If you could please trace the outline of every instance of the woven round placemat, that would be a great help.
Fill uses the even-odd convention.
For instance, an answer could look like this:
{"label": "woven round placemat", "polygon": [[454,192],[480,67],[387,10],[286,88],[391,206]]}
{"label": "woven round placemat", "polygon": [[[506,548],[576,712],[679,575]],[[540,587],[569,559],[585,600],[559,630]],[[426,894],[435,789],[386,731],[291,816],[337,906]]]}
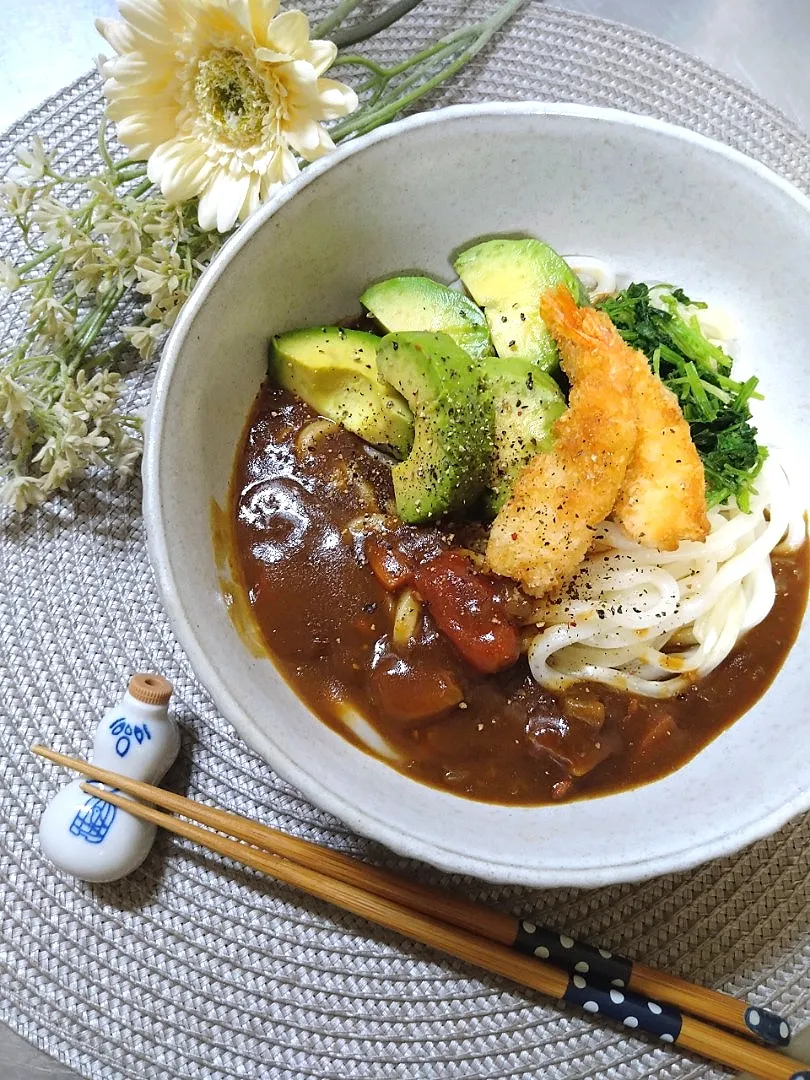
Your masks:
{"label": "woven round placemat", "polygon": [[[722,1071],[624,1035],[345,915],[162,835],[140,872],[114,885],[88,886],[55,872],[38,851],[37,826],[44,805],[67,778],[27,753],[36,738],[67,753],[87,755],[98,716],[119,695],[131,670],[162,671],[177,687],[175,706],[185,736],[181,760],[168,780],[197,797],[395,868],[405,863],[309,805],[246,747],[215,710],[169,630],[147,563],[138,484],[119,492],[99,480],[33,515],[3,518],[0,530],[0,699],[0,818],[0,1019],[86,1077],[297,1080],[305,1078],[564,1078],[721,1077]],[[407,865],[408,872],[517,912],[535,912],[542,921],[679,974],[769,1004],[801,1025],[810,1019],[810,902],[808,896],[810,818],[804,817],[740,854],[687,873],[614,888],[541,892],[450,880],[425,866]],[[620,107],[685,125],[756,157],[810,193],[810,141],[776,110],[730,79],[647,35],[599,20],[529,3],[489,51],[428,104],[535,98]],[[35,133],[76,162],[91,163],[101,102],[97,77],[90,74],[45,103],[0,139],[0,174]],[[373,44],[375,56],[396,57],[483,9],[453,0],[431,0]],[[131,391],[144,404],[152,373],[144,373]],[[9,305],[0,318],[5,336],[14,331],[15,310]]]}

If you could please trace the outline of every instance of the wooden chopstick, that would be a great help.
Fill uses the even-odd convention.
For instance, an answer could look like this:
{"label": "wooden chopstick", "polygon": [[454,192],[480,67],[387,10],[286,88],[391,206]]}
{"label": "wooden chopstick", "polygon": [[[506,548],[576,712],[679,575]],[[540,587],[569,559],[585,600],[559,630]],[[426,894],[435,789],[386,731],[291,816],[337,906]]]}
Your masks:
{"label": "wooden chopstick", "polygon": [[533,956],[539,956],[570,974],[586,973],[590,981],[601,981],[616,989],[626,989],[676,1007],[709,1022],[779,1045],[787,1045],[790,1034],[786,1021],[766,1009],[748,1006],[744,1001],[605,952],[509,915],[364,863],[349,856],[287,834],[234,813],[206,806],[164,789],[130,779],[38,745],[31,750],[49,760],[234,837],[252,845],[450,924]]}
{"label": "wooden chopstick", "polygon": [[[600,1012],[609,1018],[621,1020],[629,1027],[650,1031],[649,1018],[661,1013],[663,1007],[653,1002],[647,1003],[648,1018],[638,1016],[646,1004],[631,1006],[619,991],[588,986],[584,977],[574,975],[570,981],[566,973],[550,965],[522,955],[509,948],[355,886],[277,855],[272,855],[106,789],[84,783],[82,789],[93,796],[204,847],[402,935],[552,997],[581,1005],[592,1014]],[[746,1070],[762,1080],[810,1080],[810,1074],[800,1063],[688,1015],[676,1014],[680,1029],[668,1041],[734,1069]],[[571,992],[578,978],[583,988],[577,995]]]}

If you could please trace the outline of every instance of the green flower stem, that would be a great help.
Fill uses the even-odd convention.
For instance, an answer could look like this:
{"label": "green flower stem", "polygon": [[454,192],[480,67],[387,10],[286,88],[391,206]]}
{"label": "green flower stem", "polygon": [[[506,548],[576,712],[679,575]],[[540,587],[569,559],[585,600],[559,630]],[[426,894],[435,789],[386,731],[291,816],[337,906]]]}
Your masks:
{"label": "green flower stem", "polygon": [[138,167],[145,170],[146,166],[146,161],[142,159],[136,159],[128,157],[122,159],[115,163],[115,169],[120,170],[132,167]]}
{"label": "green flower stem", "polygon": [[144,194],[153,186],[151,181],[145,176],[141,183],[134,188],[130,194],[130,197],[137,199],[143,194]]}
{"label": "green flower stem", "polygon": [[128,170],[120,170],[114,182],[116,186],[127,183],[146,176],[146,161],[129,167]]}
{"label": "green flower stem", "polygon": [[131,347],[127,341],[123,340],[116,342],[107,349],[101,352],[95,353],[93,357],[93,367],[108,367],[119,360],[129,351]]}
{"label": "green flower stem", "polygon": [[[372,99],[363,101],[361,108],[364,113],[368,111],[371,103],[377,100],[386,90],[396,76],[411,69],[411,75],[397,84],[396,92],[400,93],[407,87],[416,83],[425,76],[425,70],[433,68],[444,59],[453,55],[458,49],[461,42],[467,43],[473,36],[467,31],[462,34],[454,35],[452,40],[435,43],[422,55],[425,59],[415,65],[409,62],[390,69],[381,68],[364,83],[357,87],[359,97],[370,90],[374,91]],[[361,57],[351,57],[353,61],[363,66]],[[425,62],[429,59],[434,62],[429,65]],[[354,113],[355,120],[358,114]]]}
{"label": "green flower stem", "polygon": [[116,172],[116,165],[109,151],[106,140],[107,122],[105,115],[100,122],[98,136],[98,146],[100,155],[105,164],[110,172]]}
{"label": "green flower stem", "polygon": [[[425,72],[421,67],[414,70],[399,82],[389,96],[395,95],[394,100],[401,96],[413,86],[420,86],[425,77]],[[431,65],[424,65],[430,70],[434,69],[436,65],[452,59],[458,53],[460,41],[452,41],[447,43],[433,55]],[[468,35],[466,39],[462,39],[465,43],[470,40]],[[386,86],[382,89],[385,93]]]}
{"label": "green flower stem", "polygon": [[48,359],[41,356],[23,356],[14,361],[10,362],[9,369],[15,375],[24,375],[31,372],[38,371],[42,371],[44,366],[48,372],[55,374],[60,370],[59,360],[53,359]]}
{"label": "green flower stem", "polygon": [[372,60],[359,54],[346,54],[338,56],[332,66],[347,65],[362,65],[387,80],[392,79],[408,70],[412,69],[428,59],[443,51],[450,45],[476,36],[480,29],[480,25],[460,29],[442,38],[428,46],[420,52],[413,55],[396,65],[386,68]]}
{"label": "green flower stem", "polygon": [[107,118],[103,117],[99,126],[98,142],[99,152],[109,172],[112,176],[112,181],[115,186],[146,176],[147,164],[143,161],[137,161],[131,158],[126,158],[117,162],[113,159],[108,147],[106,138],[107,126]]}
{"label": "green flower stem", "polygon": [[49,248],[45,249],[22,266],[18,268],[17,272],[21,277],[44,262],[58,253],[61,249],[59,245],[51,245]]}
{"label": "green flower stem", "polygon": [[364,103],[364,108],[372,108],[378,103],[385,91],[386,84],[384,80],[377,80],[376,85],[372,84],[374,87],[373,92],[369,94],[367,99]]}
{"label": "green flower stem", "polygon": [[403,17],[419,4],[423,0],[399,0],[378,15],[340,30],[331,36],[338,48],[350,45],[355,45],[372,37],[384,30]]}
{"label": "green flower stem", "polygon": [[337,27],[359,6],[362,0],[342,0],[332,13],[315,26],[312,32],[313,38],[323,38],[329,35],[329,32]]}
{"label": "green flower stem", "polygon": [[[333,68],[339,66],[361,66],[381,77],[390,77],[392,69],[387,69],[382,66],[371,59],[357,54],[344,54],[337,57],[332,66]],[[359,87],[358,92],[362,91],[363,87]]]}
{"label": "green flower stem", "polygon": [[[114,186],[118,186],[146,176],[147,162],[128,163],[125,170],[123,162],[117,164],[114,169],[114,173],[109,182]],[[82,185],[98,178],[95,174],[77,175],[67,175],[48,170],[47,174],[48,178],[58,184],[71,185]]]}
{"label": "green flower stem", "polygon": [[24,333],[18,344],[13,349],[13,357],[11,363],[15,365],[26,359],[26,354],[28,349],[34,342],[39,335],[42,329],[42,323],[40,320],[36,325]]}
{"label": "green flower stem", "polygon": [[125,292],[125,288],[121,283],[109,290],[97,308],[88,315],[79,325],[73,339],[73,346],[77,351],[67,367],[67,373],[72,376],[81,365],[88,350],[96,339]]}
{"label": "green flower stem", "polygon": [[[391,120],[400,112],[448,80],[480,52],[500,28],[522,5],[525,0],[509,0],[490,18],[472,28],[476,35],[475,40],[449,64],[436,74],[403,94],[398,88],[393,89],[391,100],[380,103],[369,109],[363,108],[330,130],[333,140],[338,141],[365,133]],[[443,49],[448,41],[438,43]]]}

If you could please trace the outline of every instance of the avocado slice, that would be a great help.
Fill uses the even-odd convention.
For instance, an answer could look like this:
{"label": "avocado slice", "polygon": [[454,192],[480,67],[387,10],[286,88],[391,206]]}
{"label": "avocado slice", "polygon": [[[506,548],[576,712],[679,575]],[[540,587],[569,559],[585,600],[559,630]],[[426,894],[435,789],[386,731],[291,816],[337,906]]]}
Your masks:
{"label": "avocado slice", "polygon": [[392,472],[397,512],[405,523],[420,524],[462,509],[475,501],[488,485],[492,466],[492,399],[481,376],[480,362],[473,359],[446,334],[426,332],[396,332],[383,338],[377,353],[377,365],[380,376],[402,394],[412,410],[415,425],[413,448],[406,460],[394,466]]}
{"label": "avocado slice", "polygon": [[388,451],[397,458],[405,458],[413,443],[413,418],[403,397],[379,380],[376,362],[377,348],[381,339],[369,333],[336,327],[321,327],[297,330],[274,337],[270,343],[269,374],[280,386],[297,394],[318,413],[340,424],[366,441]]}
{"label": "avocado slice", "polygon": [[486,359],[481,361],[482,375],[492,395],[494,415],[494,454],[488,492],[484,501],[486,510],[494,516],[505,502],[520,471],[538,453],[550,450],[553,443],[553,425],[566,409],[565,399],[557,383],[530,359],[516,357]]}
{"label": "avocado slice", "polygon": [[402,276],[385,280],[367,289],[360,298],[362,304],[387,331],[432,331],[446,333],[472,357],[482,357],[493,352],[487,321],[483,312],[463,293],[423,276]]}
{"label": "avocado slice", "polygon": [[543,292],[561,282],[567,284],[579,306],[587,304],[589,300],[586,290],[562,257],[546,244],[536,239],[495,239],[477,244],[460,254],[454,264],[455,270],[477,304],[484,308],[496,352],[500,357],[517,356],[529,359],[545,371],[557,365],[559,357],[556,345],[539,314],[539,299]]}

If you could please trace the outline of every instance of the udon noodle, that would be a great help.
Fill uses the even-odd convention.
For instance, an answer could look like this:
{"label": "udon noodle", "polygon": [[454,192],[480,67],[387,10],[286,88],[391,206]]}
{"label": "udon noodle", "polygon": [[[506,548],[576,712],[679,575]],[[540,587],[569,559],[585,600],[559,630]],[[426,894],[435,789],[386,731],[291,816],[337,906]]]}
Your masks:
{"label": "udon noodle", "polygon": [[773,604],[775,592],[769,554],[781,544],[797,548],[803,539],[804,521],[796,516],[787,478],[776,462],[765,462],[748,514],[727,503],[708,512],[712,528],[706,541],[682,543],[674,552],[660,552],[628,540],[613,522],[600,526],[593,550],[563,594],[545,603],[536,620],[545,626],[529,646],[529,664],[536,680],[549,689],[560,690],[579,680],[600,682],[615,688],[659,698],[673,697],[713,670],[727,657],[742,634],[765,619]]}
{"label": "udon noodle", "polygon": [[[542,628],[529,644],[528,657],[533,677],[546,688],[560,692],[576,681],[590,681],[655,698],[671,698],[716,668],[728,656],[741,636],[768,616],[776,595],[770,556],[778,547],[794,550],[802,544],[807,530],[803,506],[798,511],[784,470],[771,458],[758,476],[747,513],[732,501],[709,511],[710,531],[704,542],[682,542],[675,551],[665,552],[645,547],[627,538],[612,521],[597,528],[594,545],[576,576],[560,594],[544,601],[536,610],[535,621]],[[592,294],[614,291],[617,277],[600,260],[577,258],[569,260]],[[728,337],[728,318],[722,311],[708,309],[696,313],[707,336],[720,341]]]}

